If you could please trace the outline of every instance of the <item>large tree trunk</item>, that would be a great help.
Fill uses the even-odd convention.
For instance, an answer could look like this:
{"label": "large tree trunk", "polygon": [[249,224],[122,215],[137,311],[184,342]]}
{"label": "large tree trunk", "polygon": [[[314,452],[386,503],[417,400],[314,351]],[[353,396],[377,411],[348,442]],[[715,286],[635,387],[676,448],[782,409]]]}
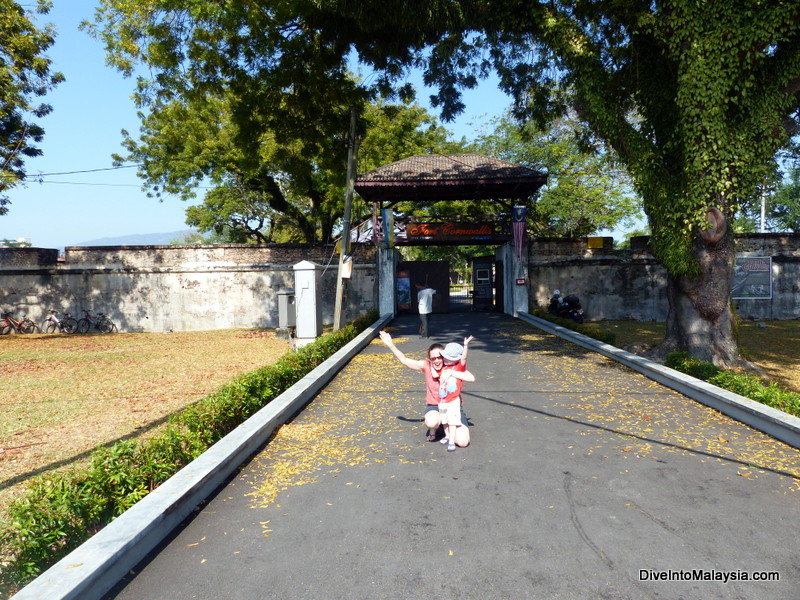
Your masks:
{"label": "large tree trunk", "polygon": [[709,221],[713,224],[709,230],[699,232],[693,244],[693,254],[702,271],[696,276],[668,276],[668,295],[669,305],[665,341],[659,352],[662,356],[674,350],[687,351],[692,357],[711,362],[720,367],[742,366],[747,363],[741,359],[735,334],[734,317],[730,301],[732,271],[735,257],[733,233],[727,225],[727,219],[716,209],[709,210]]}

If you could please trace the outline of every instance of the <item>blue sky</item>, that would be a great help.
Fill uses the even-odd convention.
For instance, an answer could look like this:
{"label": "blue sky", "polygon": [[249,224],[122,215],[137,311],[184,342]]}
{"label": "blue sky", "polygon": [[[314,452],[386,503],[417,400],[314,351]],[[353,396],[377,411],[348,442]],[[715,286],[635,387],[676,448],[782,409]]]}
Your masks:
{"label": "blue sky", "polygon": [[[41,147],[44,155],[26,162],[29,177],[41,176],[43,183],[32,183],[14,188],[9,195],[12,203],[8,214],[0,217],[0,239],[28,238],[36,247],[57,248],[103,238],[135,234],[171,232],[185,230],[185,209],[190,205],[175,198],[167,198],[162,202],[146,196],[134,168],[112,169],[112,153],[121,152],[122,128],[135,135],[139,128],[136,110],[130,96],[134,88],[134,81],[105,66],[102,45],[78,29],[79,22],[93,16],[96,0],[54,0],[53,8],[43,21],[56,24],[58,34],[55,45],[49,51],[54,70],[62,72],[67,79],[45,98],[55,110],[40,122],[47,132]],[[509,104],[508,99],[491,84],[486,84],[464,95],[468,109],[456,122],[445,125],[457,136],[471,138],[474,126],[503,111]],[[422,94],[421,102],[428,98]]]}

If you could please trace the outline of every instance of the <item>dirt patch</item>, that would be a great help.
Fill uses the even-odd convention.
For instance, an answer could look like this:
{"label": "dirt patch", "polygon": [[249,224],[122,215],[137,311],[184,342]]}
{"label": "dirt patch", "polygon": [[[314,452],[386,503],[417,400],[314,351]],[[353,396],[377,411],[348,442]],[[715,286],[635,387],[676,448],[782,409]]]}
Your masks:
{"label": "dirt patch", "polygon": [[19,493],[24,481],[41,472],[77,464],[85,460],[94,448],[117,440],[145,435],[157,429],[171,414],[211,393],[236,376],[277,361],[289,348],[289,341],[276,338],[272,331],[221,330],[217,331],[144,334],[82,335],[12,335],[0,337],[0,358],[3,367],[0,379],[0,518],[11,498]]}

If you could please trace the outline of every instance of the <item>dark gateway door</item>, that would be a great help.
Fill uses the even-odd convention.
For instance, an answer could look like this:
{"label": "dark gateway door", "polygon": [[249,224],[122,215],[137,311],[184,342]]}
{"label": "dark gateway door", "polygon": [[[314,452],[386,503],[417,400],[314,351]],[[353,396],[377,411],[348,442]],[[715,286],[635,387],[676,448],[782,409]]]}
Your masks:
{"label": "dark gateway door", "polygon": [[416,285],[420,284],[427,287],[433,288],[436,292],[433,297],[433,313],[448,312],[450,301],[449,294],[450,286],[449,265],[448,261],[401,261],[397,263],[396,286],[398,310],[418,313],[416,293]]}

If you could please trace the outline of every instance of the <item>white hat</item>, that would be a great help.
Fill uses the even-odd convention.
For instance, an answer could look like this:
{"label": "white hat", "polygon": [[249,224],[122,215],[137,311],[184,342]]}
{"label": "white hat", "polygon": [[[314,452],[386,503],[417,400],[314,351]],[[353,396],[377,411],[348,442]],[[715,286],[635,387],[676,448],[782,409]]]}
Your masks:
{"label": "white hat", "polygon": [[463,354],[463,347],[457,343],[452,342],[447,344],[441,352],[441,356],[446,360],[451,361],[456,361],[460,360]]}

